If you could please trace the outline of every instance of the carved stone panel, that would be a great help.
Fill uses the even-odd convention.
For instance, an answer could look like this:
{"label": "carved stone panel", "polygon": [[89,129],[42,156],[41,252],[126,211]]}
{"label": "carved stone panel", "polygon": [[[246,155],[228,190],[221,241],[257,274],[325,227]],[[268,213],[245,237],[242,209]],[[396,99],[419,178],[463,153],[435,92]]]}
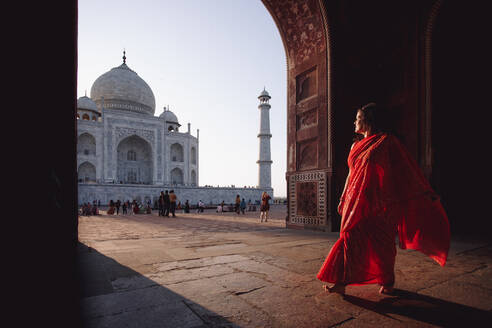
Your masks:
{"label": "carved stone panel", "polygon": [[130,136],[135,135],[139,136],[140,137],[149,142],[152,147],[154,146],[154,131],[150,130],[131,128],[123,127],[119,127],[119,126],[115,128],[115,143],[116,145],[123,139]]}
{"label": "carved stone panel", "polygon": [[296,129],[297,131],[310,127],[317,125],[318,121],[317,108],[315,108],[305,112],[297,114],[296,121]]}
{"label": "carved stone panel", "polygon": [[289,223],[302,225],[306,224],[311,225],[326,225],[326,182],[327,184],[326,173],[321,171],[317,171],[313,172],[299,173],[294,174],[289,177],[289,188],[288,192],[289,202]]}
{"label": "carved stone panel", "polygon": [[297,161],[298,166],[298,170],[313,168],[317,168],[317,161],[318,153],[317,140],[310,139],[304,142],[298,143],[297,156],[298,156]]}
{"label": "carved stone panel", "polygon": [[317,206],[318,202],[317,195],[318,197],[318,182],[296,182],[297,206],[296,215],[315,217],[318,216],[318,210]]}
{"label": "carved stone panel", "polygon": [[296,103],[298,103],[305,99],[309,98],[318,94],[318,85],[317,72],[316,67],[314,67],[300,74],[296,78]]}

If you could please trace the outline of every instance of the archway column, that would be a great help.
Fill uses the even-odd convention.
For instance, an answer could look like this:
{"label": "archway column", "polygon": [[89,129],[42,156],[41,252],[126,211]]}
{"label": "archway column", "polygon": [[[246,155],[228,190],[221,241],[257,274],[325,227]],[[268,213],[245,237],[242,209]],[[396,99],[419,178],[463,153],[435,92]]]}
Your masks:
{"label": "archway column", "polygon": [[302,229],[310,229],[328,231],[332,230],[332,215],[334,206],[331,193],[333,168],[332,161],[332,139],[331,126],[332,118],[331,109],[330,52],[329,31],[323,1],[313,0],[290,1],[262,0],[274,19],[283,41],[287,60],[287,168],[286,176],[287,182],[288,213],[286,222],[287,228]]}

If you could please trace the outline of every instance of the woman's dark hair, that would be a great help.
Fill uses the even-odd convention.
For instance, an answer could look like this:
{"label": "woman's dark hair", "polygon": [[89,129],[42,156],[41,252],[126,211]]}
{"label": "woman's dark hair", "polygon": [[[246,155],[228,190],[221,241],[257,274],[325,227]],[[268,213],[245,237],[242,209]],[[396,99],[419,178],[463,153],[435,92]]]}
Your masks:
{"label": "woman's dark hair", "polygon": [[[369,126],[373,133],[378,133],[382,132],[389,133],[393,133],[390,122],[391,121],[390,116],[388,111],[385,106],[378,105],[374,102],[371,102],[365,105],[364,105],[357,109],[357,113],[359,110],[363,115],[363,123]],[[363,138],[361,134],[356,134],[355,140],[359,140]]]}

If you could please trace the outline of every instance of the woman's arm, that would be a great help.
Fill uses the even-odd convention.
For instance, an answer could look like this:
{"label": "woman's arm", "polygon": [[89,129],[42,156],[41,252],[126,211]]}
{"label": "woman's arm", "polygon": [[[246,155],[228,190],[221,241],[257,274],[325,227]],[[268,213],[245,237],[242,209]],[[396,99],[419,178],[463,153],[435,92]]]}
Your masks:
{"label": "woman's arm", "polygon": [[[346,190],[350,176],[350,169],[349,167],[349,172],[346,179],[344,187],[342,194],[340,198],[339,204],[337,208],[338,213],[341,215],[343,202],[342,200],[343,200]],[[352,145],[350,151],[354,147],[355,143],[355,141]]]}

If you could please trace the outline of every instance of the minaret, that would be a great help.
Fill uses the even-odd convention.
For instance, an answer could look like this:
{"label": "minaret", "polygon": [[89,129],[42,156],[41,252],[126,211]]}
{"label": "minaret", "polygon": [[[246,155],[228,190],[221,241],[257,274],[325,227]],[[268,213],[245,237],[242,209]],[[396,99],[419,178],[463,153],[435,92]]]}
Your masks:
{"label": "minaret", "polygon": [[270,108],[269,99],[271,98],[267,91],[264,88],[259,97],[260,103],[258,107],[260,111],[260,131],[258,135],[259,141],[259,159],[257,162],[259,166],[258,179],[258,188],[271,188],[271,166],[272,162],[271,158],[270,139],[272,136],[270,132],[270,128],[269,113]]}

